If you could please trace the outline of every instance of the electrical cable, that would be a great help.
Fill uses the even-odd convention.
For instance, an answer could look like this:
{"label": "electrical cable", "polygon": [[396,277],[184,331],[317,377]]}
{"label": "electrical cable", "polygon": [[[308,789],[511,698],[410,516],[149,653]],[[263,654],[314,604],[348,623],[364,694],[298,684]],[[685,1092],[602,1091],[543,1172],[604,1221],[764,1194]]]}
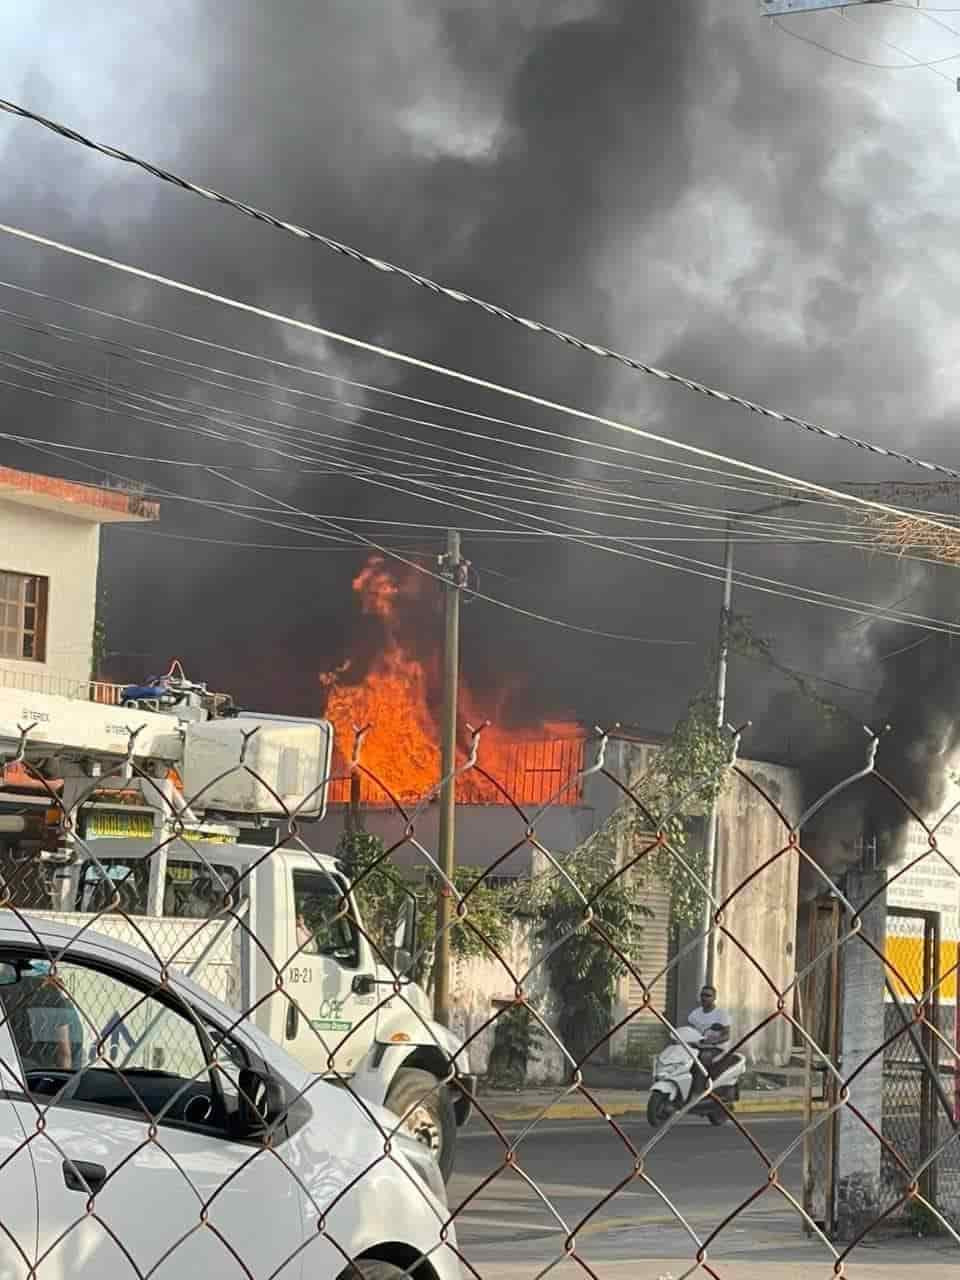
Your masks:
{"label": "electrical cable", "polygon": [[[948,81],[952,78],[937,69],[940,65],[960,59],[960,53],[927,62],[917,60],[907,64],[885,64],[865,59],[836,50],[809,36],[804,35],[788,27],[777,17],[771,16],[771,22],[783,33],[795,39],[824,52],[843,61],[874,69],[899,71],[906,70],[929,69]],[[914,57],[907,51],[892,45],[907,57]],[[880,39],[884,43],[889,43],[880,37],[870,36],[868,38]]]}
{"label": "electrical cable", "polygon": [[[396,433],[389,433],[377,428],[373,428],[366,424],[357,424],[351,420],[347,420],[347,425],[358,426],[362,429],[379,431],[379,434],[384,434],[390,436],[390,438],[396,438],[419,444],[422,442],[414,436],[409,436]],[[690,477],[672,475],[671,478],[684,483],[708,484],[708,481],[695,481],[690,479]],[[500,444],[507,444],[511,443],[503,439],[503,436],[481,436],[481,438]],[[78,303],[70,303],[65,300],[53,300],[49,294],[41,294],[46,300],[63,302],[69,306],[81,306],[82,310],[90,310],[90,308],[84,307]],[[780,533],[787,522],[782,515],[778,517],[777,524],[770,526]],[[631,470],[642,472],[649,475],[654,474],[660,476],[665,476],[664,472],[650,472],[648,468],[631,468]],[[459,453],[463,456],[478,458],[484,458],[484,461],[488,461],[483,454],[463,454],[462,451],[455,451],[451,448],[451,453]],[[117,319],[124,322],[125,317],[113,315],[108,312],[103,312],[97,311],[97,314],[109,316],[112,319]],[[79,334],[79,337],[88,339],[92,336],[75,330],[69,330],[69,334]],[[224,372],[225,376],[237,376],[242,379],[242,375],[237,375],[230,371],[220,371]],[[441,424],[423,424],[433,426],[437,429],[448,430]],[[578,454],[563,454],[564,457],[575,457],[578,461],[581,456]],[[189,340],[203,340],[192,338],[192,335],[186,335],[180,334],[179,336]],[[801,500],[809,500],[811,499],[800,498],[800,495],[795,494],[794,499],[801,503]],[[680,465],[687,467],[692,466],[690,463],[681,462]],[[947,520],[955,517],[950,517],[941,515],[941,520]],[[256,379],[255,381],[261,385],[274,385],[262,383],[262,380]],[[59,329],[64,329],[64,326],[53,325],[52,328]],[[739,486],[727,485],[722,488],[739,488]],[[127,323],[142,324],[141,321],[127,321]],[[304,371],[313,372],[318,372],[315,370],[311,370],[303,369],[303,366],[298,366]],[[467,411],[458,410],[458,408],[453,408],[452,412],[465,412]],[[191,361],[187,363],[196,368],[196,362]],[[253,353],[247,353],[254,358],[266,358],[253,355]],[[797,524],[795,517],[794,520],[790,520],[791,524]],[[25,291],[32,294],[37,294],[37,291]],[[172,330],[163,330],[165,332],[176,333]],[[434,445],[434,447],[444,448],[443,445]],[[658,458],[654,456],[654,461],[663,461]],[[210,366],[199,366],[205,369],[209,369]],[[224,387],[225,384],[218,383],[219,387]],[[451,411],[451,406],[444,406],[446,408]],[[147,328],[156,328],[156,326],[147,326]],[[179,357],[171,357],[175,360],[179,360]],[[309,396],[313,393],[301,393]],[[614,463],[605,463],[605,465],[614,465]],[[10,315],[15,316],[15,312],[10,312]],[[932,559],[927,557],[918,557],[924,559]],[[731,474],[731,472],[723,472],[723,474]],[[336,421],[344,422],[343,418]],[[516,466],[512,463],[509,463],[509,466]],[[739,518],[749,518],[744,515]],[[812,524],[814,523],[809,521],[805,524]],[[135,348],[142,352],[142,348]],[[726,515],[726,508],[724,508],[724,515]],[[14,287],[19,289],[18,285],[14,285]],[[543,450],[539,452],[552,452]],[[301,389],[296,389],[299,394]],[[703,468],[703,470],[709,470],[709,468]],[[850,488],[856,488],[856,486],[850,486]],[[330,376],[322,374],[319,376]],[[326,399],[326,397],[319,397],[322,399]],[[466,433],[471,435],[477,433]],[[285,365],[288,362],[281,362]],[[150,367],[156,367],[158,366],[152,365]],[[741,490],[741,492],[746,492],[746,490]],[[378,390],[383,390],[385,389],[378,388]],[[423,420],[414,420],[418,422]],[[331,416],[329,415],[320,415],[323,416]],[[237,348],[229,348],[233,350]],[[361,406],[357,406],[358,408],[362,408]],[[553,435],[557,433],[549,433]],[[596,462],[600,460],[592,460]],[[289,403],[287,402],[279,402],[282,403]],[[463,430],[461,429],[453,429],[456,430]]]}
{"label": "electrical cable", "polygon": [[[839,539],[835,538],[828,540],[834,545],[854,545],[855,540],[849,538],[845,539]],[[783,537],[783,529],[777,529],[778,541],[782,542],[786,540]],[[805,588],[801,587],[800,590],[809,592],[813,589]],[[358,476],[359,479],[370,478],[367,476]],[[581,531],[582,534],[589,533],[585,529]],[[658,561],[654,563],[663,564],[663,561]],[[685,522],[685,526],[689,527],[689,522]],[[592,532],[591,530],[588,536],[593,536]],[[656,539],[656,541],[664,541],[664,539]],[[663,521],[659,523],[671,523],[669,522]],[[458,492],[458,496],[460,496],[460,491],[454,491]],[[476,496],[474,493],[468,496]],[[575,528],[575,526],[570,526],[571,528]],[[888,552],[885,554],[893,554]],[[470,508],[474,510],[476,508]],[[828,541],[826,540],[820,540],[823,541]],[[557,504],[553,504],[554,506]],[[797,544],[795,541],[795,545]]]}
{"label": "electrical cable", "polygon": [[[743,583],[751,589],[767,594],[785,596],[798,602],[837,609],[841,611],[952,635],[954,627],[944,619],[927,619],[924,615],[908,615],[893,617],[881,609],[854,601],[852,606],[821,599],[811,599],[806,596],[752,583]],[[305,511],[232,478],[218,473],[212,466],[207,472],[230,484],[279,504],[285,509],[312,521],[318,521],[347,536],[354,535],[359,543],[442,582],[444,577],[415,564],[382,543],[347,529],[330,518]],[[721,581],[724,575],[712,565],[706,571],[641,555],[632,555],[636,559],[710,580]],[[585,629],[474,591],[475,597],[514,611],[524,616],[581,631]],[[303,534],[314,534],[314,530],[282,523],[252,512],[230,509],[229,515]],[[193,499],[174,491],[158,490],[161,495],[177,500],[190,502],[220,510],[222,505],[207,499]],[[694,643],[686,641],[648,641],[638,637],[625,637],[618,633],[602,632],[592,628],[591,634],[614,639],[627,638],[649,643],[680,644]],[[29,446],[52,456],[58,456],[56,446],[35,446]],[[103,472],[101,468],[74,460],[75,464],[92,471]],[[129,483],[130,477],[108,470],[109,475]],[[831,593],[816,593],[821,598]],[[851,599],[837,596],[836,601]]]}
{"label": "electrical cable", "polygon": [[[793,599],[804,599],[806,603],[825,603],[831,608],[830,601],[846,601],[860,606],[861,611],[866,602],[854,601],[851,597],[784,582],[778,579],[737,569],[734,573],[734,579],[740,586],[773,594],[787,594],[758,584],[775,584],[778,588],[790,587]],[[669,558],[659,560],[639,554],[636,550],[621,549],[618,538],[611,537],[607,543],[592,545],[611,553],[686,572],[722,579],[722,573],[700,574],[697,569],[689,569],[689,564],[716,571],[716,566],[709,562],[663,550],[656,552],[660,556]],[[578,543],[578,537],[569,536],[569,530],[578,533],[587,532],[567,523],[553,520],[532,514],[529,518],[556,525],[568,531],[569,541]],[[904,617],[921,619],[925,622],[934,622],[950,629],[953,634],[954,625],[945,619],[932,618],[919,614],[908,614]],[[443,491],[446,487],[431,481],[431,495],[421,494],[424,500],[449,505],[444,499],[432,497],[432,492]],[[251,488],[232,478],[229,482],[245,488]],[[500,502],[497,506],[497,510],[511,511]],[[649,551],[654,549],[642,545],[641,550]],[[369,483],[379,484],[383,482],[368,479]],[[460,494],[460,490],[448,490]],[[464,509],[474,511],[471,506]],[[868,610],[874,606],[865,605]]]}
{"label": "electrical cable", "polygon": [[[571,623],[566,620],[529,610],[486,593],[471,589],[471,597],[531,620],[574,632],[601,638],[662,647],[693,647],[697,641],[650,638],[624,633],[612,632]],[[447,580],[443,575],[428,569],[405,556],[396,549],[381,545],[361,535],[340,527],[340,531],[345,537],[354,536],[358,542],[439,582],[446,584]],[[295,513],[298,509],[280,499],[274,499]],[[39,450],[56,456],[55,446]],[[208,473],[222,479],[230,479],[218,475],[214,468],[208,468]],[[102,470],[89,464],[77,463],[91,470]],[[322,517],[310,516],[314,519],[322,519],[333,526],[334,522]],[[169,493],[167,497],[182,498],[177,493]],[[315,536],[316,531],[295,529],[299,532],[309,532]],[[113,472],[117,478],[130,479]]]}
{"label": "electrical cable", "polygon": [[[394,352],[387,352],[382,348],[373,348],[371,344],[363,343],[356,339],[345,339],[343,335],[334,335],[304,321],[295,321],[288,317],[282,317],[234,300],[225,299],[181,282],[174,282],[162,277],[157,277],[138,268],[134,268],[75,249],[17,229],[5,228],[8,232],[35,243],[41,243],[68,253],[141,276],[193,293],[237,307],[242,310],[250,310],[255,314],[262,314],[265,318],[276,319],[325,336],[334,336],[338,339],[367,350],[374,350],[381,354],[388,354],[394,358],[423,367],[425,363],[413,357],[403,356]],[[429,366],[435,371],[495,390],[576,416],[581,417],[643,437],[656,439],[658,443],[667,444],[672,447],[679,447],[702,456],[717,456],[726,461],[722,455],[712,455],[710,451],[700,449],[694,446],[678,443],[642,430],[641,428],[627,426],[613,420],[601,418],[583,411],[560,405],[512,389],[500,387],[469,375],[441,369],[436,366]],[[842,497],[859,505],[890,512],[896,512],[896,508],[890,508],[883,504],[872,502],[866,499],[839,494],[822,486],[807,482],[795,482],[791,477],[791,482],[818,493],[825,492],[834,497]],[[740,463],[745,468],[763,474],[768,474],[766,469],[758,467],[754,464]],[[937,528],[937,523],[924,516],[924,522]],[[809,589],[804,589],[810,595],[823,597],[824,593],[813,592]],[[772,473],[777,480],[785,479],[777,473]],[[702,574],[699,576],[715,576],[711,574]],[[861,612],[864,606],[860,604]],[[761,590],[766,588],[756,587]],[[661,561],[655,563],[665,563]]]}
{"label": "electrical cable", "polygon": [[[498,458],[497,465],[508,465],[522,474],[535,476],[552,484],[568,485],[573,484],[585,487],[593,492],[607,494],[611,492],[594,483],[581,480],[572,481],[565,477],[556,476],[550,473],[543,473],[527,467],[520,468],[515,464],[505,464]],[[831,528],[836,527],[828,522],[799,521],[794,518],[780,515],[775,522],[770,523],[769,528],[781,535],[786,527],[810,527]],[[652,500],[635,496],[632,502],[647,505],[664,505],[667,509],[692,511],[702,517],[707,509],[701,503],[695,507],[673,503],[663,504],[661,499]],[[171,404],[171,397],[164,395],[163,400],[150,396],[143,397],[140,392],[132,392],[136,397],[160,404],[166,409],[173,409],[178,412],[182,411],[179,404]],[[295,428],[286,423],[278,423],[274,420],[260,418],[255,415],[248,415],[255,421],[268,423],[272,426],[277,426],[288,433],[292,430],[308,430]],[[481,459],[488,466],[491,460],[482,455],[469,453],[459,450],[448,449],[444,446],[433,446],[442,448],[456,456]],[[339,438],[327,436],[320,437],[333,443],[329,446],[342,451],[351,447]],[[189,405],[191,413],[195,411],[198,404],[205,409],[210,407],[204,402],[198,402],[180,397],[173,398]],[[729,515],[728,508],[713,508],[717,512],[716,519],[725,521]],[[228,426],[236,429],[236,422],[224,423],[221,419],[208,416],[209,420],[220,426]],[[52,366],[48,362],[35,360],[31,357],[21,357],[48,369],[58,367]],[[622,505],[623,492],[617,489],[610,500]],[[80,402],[74,400],[98,411],[101,406],[84,401]],[[418,443],[423,443],[415,437],[400,436],[400,438]],[[423,467],[422,454],[416,455],[417,466]],[[97,384],[106,390],[108,384],[102,380],[97,380]],[[441,466],[445,473],[449,465],[441,459]],[[351,420],[336,419],[347,425],[352,425]],[[364,445],[364,451],[377,448],[377,446]],[[108,386],[115,390],[118,385],[114,380]],[[388,455],[399,452],[394,450],[384,450]],[[24,390],[30,390],[17,384],[7,384],[17,386]],[[743,517],[745,521],[750,518],[749,513]],[[154,421],[149,418],[140,418],[144,421]],[[218,431],[215,438],[223,438]],[[682,476],[676,478],[680,481],[686,479]],[[481,470],[481,468],[471,467],[472,470]],[[83,375],[86,380],[90,380],[87,375]],[[393,436],[397,433],[384,433]],[[107,411],[116,412],[115,408]],[[276,435],[270,438],[276,439]]]}
{"label": "electrical cable", "polygon": [[319,244],[341,256],[388,274],[393,274],[419,287],[458,303],[469,305],[530,331],[543,334],[582,352],[621,364],[635,371],[677,384],[708,398],[736,406],[765,418],[794,426],[813,434],[910,465],[957,477],[957,473],[942,466],[765,406],[735,394],[724,392],[697,381],[628,356],[604,345],[586,341],[569,332],[524,316],[460,290],[445,286],[429,278],[289,221],[165,170],[118,148],[97,142],[64,125],[10,101],[0,99],[0,110],[43,127],[65,139],[108,157],[138,168],[156,178],[304,240]]}
{"label": "electrical cable", "polygon": [[[896,508],[852,494],[845,494],[816,482],[798,479],[741,459],[735,459],[690,443],[669,438],[642,428],[495,382],[325,328],[321,326],[220,294],[19,228],[0,222],[0,232],[39,246],[209,301],[374,355],[414,368],[601,426],[716,462],[731,464],[750,472],[800,489],[887,514],[902,515]],[[960,473],[942,465],[924,462],[915,464],[960,480]],[[927,516],[918,516],[916,521],[937,528],[947,528]]]}
{"label": "electrical cable", "polygon": [[[356,478],[360,479],[364,479],[370,482],[378,483],[372,477],[377,474],[381,475],[385,473],[366,472],[362,474],[356,474]],[[582,535],[587,534],[592,537],[594,532],[592,531],[585,530],[576,526],[561,526],[568,530],[574,530]],[[464,490],[452,490],[457,496],[462,498],[464,495]],[[801,588],[792,588],[807,592],[812,592],[813,589],[800,587]],[[467,496],[474,498],[478,496],[474,493],[469,493],[468,491]],[[664,561],[657,561],[653,563],[656,563],[663,565]],[[433,485],[434,488],[442,488],[442,486]],[[782,541],[782,530],[777,530],[780,534]],[[395,486],[387,485],[384,487],[395,488]],[[476,514],[476,508],[467,508],[473,510]],[[480,495],[481,499],[486,497],[486,495]],[[449,505],[449,503],[444,501],[443,505]],[[833,542],[838,543],[841,541],[836,539]],[[605,547],[601,547],[601,549],[612,549]],[[555,508],[557,504],[550,504]],[[664,521],[660,523],[670,523],[665,521]],[[295,456],[293,455],[282,455],[285,456]],[[779,581],[770,579],[769,581]],[[481,510],[480,514],[484,514]],[[793,586],[793,584],[786,584],[789,585]],[[435,499],[427,499],[431,500]],[[667,554],[671,553],[663,553]]]}
{"label": "electrical cable", "polygon": [[[928,618],[924,615],[914,614],[891,618],[873,606],[864,606],[862,602],[851,602],[858,607],[831,602],[826,597],[833,596],[834,601],[851,598],[836,596],[832,593],[812,592],[823,599],[810,599],[798,594],[785,592],[751,582],[744,582],[740,584],[765,594],[786,595],[797,602],[838,609],[845,612],[861,614],[872,613],[876,619],[892,621],[946,634],[960,634],[960,629],[945,619]],[[711,566],[712,572],[707,572],[681,564],[674,564],[635,554],[620,552],[634,558],[711,580],[722,581],[725,575],[719,567]],[[325,517],[317,517],[281,499],[273,498],[286,509],[309,519],[317,519],[336,528],[336,524]],[[272,497],[231,476],[221,475],[218,477],[232,485],[264,498]],[[389,556],[394,554],[370,539],[363,539],[371,548]],[[215,468],[210,468],[210,474],[218,475]],[[404,563],[402,557],[395,557]]]}
{"label": "electrical cable", "polygon": [[[100,317],[154,330],[187,342],[193,342],[252,360],[257,360],[286,369],[334,381],[342,385],[506,427],[519,431],[656,462],[667,462],[676,467],[739,479],[742,486],[724,486],[732,490],[775,498],[783,494],[741,487],[768,483],[737,471],[691,463],[683,459],[666,459],[659,455],[649,454],[600,441],[595,441],[449,405],[370,384],[352,380],[307,366],[296,365],[240,349],[228,347],[173,330],[165,329],[113,313],[103,311],[0,280],[0,287],[15,289],[44,299],[93,313]],[[327,397],[299,388],[282,386],[277,389],[299,396],[340,405],[365,413],[377,415],[514,448],[572,459],[578,462],[651,476],[683,480],[670,474],[592,457],[582,453],[568,454],[500,436],[491,436],[432,421],[394,413],[371,406],[345,401],[340,397]],[[195,369],[201,369],[260,386],[276,387],[273,383],[146,348],[125,347],[125,350],[148,354]],[[43,322],[53,329],[60,330],[112,347],[124,346],[111,339],[104,339],[49,322]],[[331,415],[269,397],[261,398],[322,417]],[[368,424],[359,424],[351,420],[350,424],[367,431],[391,434]],[[814,496],[796,497],[797,502],[822,503],[824,499]],[[0,308],[0,316],[23,318],[16,313]],[[226,384],[208,383],[254,396]],[[698,482],[717,488],[715,480]],[[202,383],[208,380],[194,376],[194,380]],[[409,440],[413,438],[398,435],[394,438]],[[689,477],[685,483],[698,483]],[[121,351],[120,358],[128,358]]]}
{"label": "electrical cable", "polygon": [[[662,519],[654,519],[650,517],[622,516],[618,513],[596,511],[579,514],[591,514],[604,518],[629,519],[667,526],[679,523]],[[674,511],[684,512],[704,518],[703,508],[679,503],[667,503],[657,500],[655,505]],[[767,527],[770,531],[768,537],[782,543],[787,541],[784,535],[789,525],[785,528],[786,522],[781,519],[776,522],[763,527]],[[835,545],[861,545],[868,548],[871,544],[861,538],[848,536],[844,538],[819,539],[821,542],[828,541]],[[25,443],[44,443],[28,437],[6,433],[6,438]],[[62,447],[75,451],[101,453],[110,451],[90,449],[80,446],[66,444]],[[339,468],[333,468],[327,470],[327,474],[348,474],[360,479],[364,478],[365,474],[344,472]],[[810,538],[807,530],[803,529],[795,540],[797,545]],[[79,401],[73,400],[72,403],[79,403],[98,410],[102,406],[95,406],[86,401]],[[561,508],[558,503],[554,503],[538,505],[548,505],[553,509],[578,510],[574,508]],[[164,461],[176,463],[176,460],[163,459],[138,459],[145,461],[163,462]],[[715,519],[726,521],[728,513],[722,510]],[[687,529],[693,527],[690,520],[684,520],[681,526]],[[203,468],[206,464],[194,462],[189,465],[195,468]],[[449,465],[442,468],[444,476],[450,477]],[[283,454],[280,456],[295,456],[302,461],[302,454],[298,455]],[[250,447],[264,448],[268,447],[258,443]],[[541,484],[536,491],[545,492]],[[423,464],[418,460],[417,465],[423,470]],[[640,502],[649,502],[645,499],[636,499]],[[131,455],[121,455],[130,460]],[[114,407],[110,412],[118,412]],[[500,482],[510,484],[510,480]],[[152,419],[141,419],[145,421],[152,421]],[[705,518],[715,518],[708,515]],[[832,529],[836,526],[826,526]],[[0,379],[0,384],[5,380]],[[529,501],[521,499],[517,501]]]}
{"label": "electrical cable", "polygon": [[[71,338],[111,347],[110,354],[128,359],[126,352],[146,354],[196,370],[200,369],[260,386],[282,390],[294,395],[335,403],[344,403],[351,408],[425,426],[431,429],[465,435],[500,445],[573,459],[579,463],[586,461],[591,465],[609,467],[683,483],[707,485],[776,498],[785,497],[785,491],[766,493],[737,486],[718,486],[715,480],[701,481],[691,478],[591,457],[581,453],[569,454],[523,443],[500,436],[488,436],[444,424],[375,409],[371,406],[344,402],[337,397],[327,397],[302,389],[278,384],[147,348],[126,345],[110,339],[49,321],[38,321],[1,307],[0,315],[23,323],[33,331],[56,337],[67,335]],[[98,317],[141,328],[185,341],[284,369],[330,380],[365,391],[527,432],[658,462],[668,461],[661,456],[615,446],[607,442],[592,441],[469,410],[420,397],[415,397],[376,385],[352,380],[308,366],[299,365],[219,343],[90,306],[0,279],[0,286],[44,301],[57,303]],[[670,459],[670,465],[739,479],[742,484],[756,485],[764,482],[736,471],[703,466],[680,459]],[[398,439],[420,443],[418,438],[390,432],[349,419],[346,425]],[[786,491],[792,503],[841,506],[839,503],[825,503],[821,497]],[[246,394],[255,395],[223,383],[213,383],[193,375],[195,380]],[[873,489],[874,485],[844,482],[844,487],[854,492],[861,487]],[[256,397],[291,407],[290,403],[270,397]],[[325,417],[332,416],[301,407],[303,411]],[[890,482],[891,486],[902,483],[905,488],[911,488],[909,482]],[[136,361],[149,367],[160,368],[148,361]],[[941,513],[940,520],[958,518]],[[926,482],[926,487],[935,486],[943,482]]]}

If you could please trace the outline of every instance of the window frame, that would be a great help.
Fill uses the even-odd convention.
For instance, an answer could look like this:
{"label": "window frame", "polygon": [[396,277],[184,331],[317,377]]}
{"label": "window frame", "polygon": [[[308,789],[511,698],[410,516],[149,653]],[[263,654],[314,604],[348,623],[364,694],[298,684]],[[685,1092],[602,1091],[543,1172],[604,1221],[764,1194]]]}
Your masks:
{"label": "window frame", "polygon": [[[68,954],[58,958],[61,964],[86,968],[124,985],[140,995],[150,998],[170,1012],[180,1015],[194,1029],[208,1065],[205,1073],[215,1105],[225,1124],[194,1122],[166,1114],[157,1118],[134,1106],[123,1107],[72,1097],[62,1101],[58,1094],[48,1098],[25,1089],[0,1089],[0,1098],[25,1102],[42,1110],[78,1110],[104,1116],[110,1116],[231,1141],[246,1141],[231,1134],[229,1124],[230,1112],[218,1074],[210,1065],[215,1051],[211,1029],[223,1040],[229,1040],[244,1055],[248,1067],[264,1069],[264,1065],[231,1033],[220,1028],[208,1014],[199,1012],[169,989],[151,983],[140,975],[88,956],[75,957]],[[49,962],[50,956],[43,949],[26,945],[6,944],[0,948],[0,960],[40,960]],[[16,1039],[6,1017],[3,1024],[7,1031],[21,1079],[26,1083],[24,1065]],[[106,1070],[115,1075],[123,1075],[123,1071],[112,1064],[103,1068],[81,1068],[89,1070]],[[181,1078],[184,1086],[201,1083],[201,1076]]]}
{"label": "window frame", "polygon": [[[15,598],[7,596],[0,584],[0,611],[12,606],[17,612],[17,622],[11,627],[6,624],[4,613],[0,613],[0,636],[14,635],[17,639],[17,653],[9,654],[0,649],[0,661],[13,661],[45,664],[47,660],[47,641],[49,610],[49,575],[23,573],[19,570],[0,568],[0,577],[9,577],[18,581],[18,588]],[[24,650],[28,636],[32,638],[33,653],[27,655]],[[31,608],[34,612],[33,627],[27,627],[27,612]],[[35,600],[28,599],[28,589],[34,583]]]}
{"label": "window frame", "polygon": [[[349,964],[332,955],[322,952],[319,948],[312,950],[305,946],[297,951],[300,957],[319,960],[330,959],[341,968],[350,971],[354,971],[360,968],[362,959],[360,939],[361,935],[354,918],[350,887],[344,879],[333,872],[317,866],[310,867],[301,866],[290,868],[290,891],[292,899],[291,903],[295,934],[298,915],[298,901],[297,878],[305,876],[322,878],[330,886],[339,890],[341,896],[347,901],[349,908],[348,913],[342,918],[348,928],[353,949],[353,960]],[[336,896],[331,894],[331,901]],[[316,940],[314,934],[312,941]]]}

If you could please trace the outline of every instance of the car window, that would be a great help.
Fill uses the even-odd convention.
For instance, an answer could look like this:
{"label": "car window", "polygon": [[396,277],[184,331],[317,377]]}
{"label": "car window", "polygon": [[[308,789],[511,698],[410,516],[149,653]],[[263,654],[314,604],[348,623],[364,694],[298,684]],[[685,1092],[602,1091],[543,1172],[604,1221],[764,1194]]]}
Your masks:
{"label": "car window", "polygon": [[344,897],[346,889],[344,884],[328,872],[295,870],[292,874],[297,936],[297,946],[302,948],[302,955],[329,955],[346,967],[356,967],[359,961],[356,927],[345,911]]}
{"label": "car window", "polygon": [[238,879],[238,871],[233,867],[212,862],[208,864],[167,858],[163,910],[164,916],[200,919],[207,919],[222,912],[227,896],[233,893]]}
{"label": "car window", "polygon": [[[56,1096],[66,1086],[72,1103],[115,1107],[170,1120],[211,1124],[214,1111],[213,1098],[236,1098],[235,1080],[244,1060],[243,1051],[225,1036],[214,1037],[185,1011],[159,1000],[123,978],[83,964],[60,962],[53,977],[44,962],[30,961],[17,982],[0,988],[0,1002],[19,1056],[27,1089]],[[215,1087],[210,1074],[215,1063],[220,1066]]]}
{"label": "car window", "polygon": [[[163,910],[164,916],[207,920],[222,911],[225,900],[237,885],[238,873],[235,867],[213,862],[207,864],[181,859],[168,858],[166,864]],[[117,895],[120,910],[131,915],[147,915],[150,874],[150,859],[112,858],[101,856],[96,861],[88,860],[82,865],[77,894],[77,910],[94,913],[110,910]]]}
{"label": "car window", "polygon": [[143,859],[111,859],[102,857],[97,860],[86,860],[81,869],[77,894],[77,911],[97,913],[112,909],[115,898],[119,897],[119,909],[128,914],[143,915],[147,913],[150,872],[149,860]]}

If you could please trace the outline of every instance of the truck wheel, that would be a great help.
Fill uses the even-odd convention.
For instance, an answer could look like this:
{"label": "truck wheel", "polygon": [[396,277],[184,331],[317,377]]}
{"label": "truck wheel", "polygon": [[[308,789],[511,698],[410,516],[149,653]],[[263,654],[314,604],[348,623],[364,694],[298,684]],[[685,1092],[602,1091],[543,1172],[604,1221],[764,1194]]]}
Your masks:
{"label": "truck wheel", "polygon": [[651,1127],[655,1129],[662,1127],[672,1113],[672,1106],[664,1093],[659,1091],[652,1091],[649,1097],[647,1107],[647,1120]]}
{"label": "truck wheel", "polygon": [[454,1163],[457,1129],[455,1111],[449,1088],[445,1085],[438,1085],[437,1078],[425,1070],[413,1068],[402,1068],[396,1073],[385,1100],[385,1105],[404,1120],[403,1127],[417,1140],[430,1148],[434,1154],[445,1182],[450,1178]]}

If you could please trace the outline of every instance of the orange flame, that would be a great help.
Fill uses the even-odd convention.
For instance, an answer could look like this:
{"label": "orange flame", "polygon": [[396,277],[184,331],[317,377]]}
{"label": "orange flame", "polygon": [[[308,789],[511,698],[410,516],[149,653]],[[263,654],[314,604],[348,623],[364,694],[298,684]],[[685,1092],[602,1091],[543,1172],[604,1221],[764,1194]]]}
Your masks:
{"label": "orange flame", "polygon": [[[326,714],[334,726],[339,775],[346,771],[356,728],[371,725],[361,756],[361,763],[382,785],[363,775],[360,799],[367,804],[390,804],[387,788],[397,800],[408,803],[426,796],[440,780],[439,726],[431,703],[438,663],[436,652],[425,663],[411,653],[399,639],[398,605],[418,597],[423,579],[411,573],[409,580],[398,580],[379,556],[373,556],[352,583],[363,613],[381,619],[385,636],[379,653],[361,681],[350,682],[351,661],[319,677],[327,692]],[[507,797],[475,768],[457,780],[457,798],[460,803],[509,803],[509,796],[521,804],[543,803],[552,797],[583,768],[583,736],[576,723],[558,721],[535,724],[520,732],[503,729],[499,723],[508,707],[511,689],[506,686],[487,707],[461,678],[459,718],[463,735],[466,722],[477,727],[486,720],[494,721],[482,733],[478,764],[503,786]],[[349,800],[349,780],[333,783],[329,797],[333,803]],[[557,801],[569,805],[579,800],[579,785],[572,785]],[[461,749],[459,765],[467,758]]]}

